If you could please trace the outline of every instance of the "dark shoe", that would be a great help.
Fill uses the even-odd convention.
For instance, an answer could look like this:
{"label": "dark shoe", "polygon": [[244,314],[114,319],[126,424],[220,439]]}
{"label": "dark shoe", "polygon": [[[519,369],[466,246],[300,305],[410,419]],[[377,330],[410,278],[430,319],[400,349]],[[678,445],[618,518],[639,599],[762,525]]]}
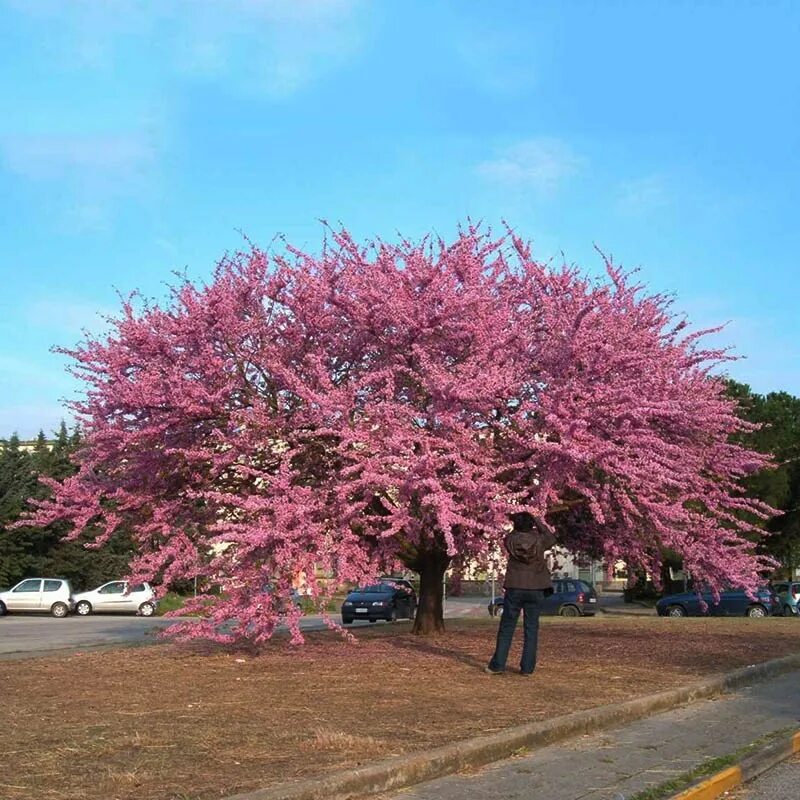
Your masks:
{"label": "dark shoe", "polygon": [[524,677],[532,677],[534,673],[532,672],[524,672],[520,670],[519,674]]}
{"label": "dark shoe", "polygon": [[505,670],[494,670],[487,666],[487,667],[484,668],[484,672],[491,675],[500,675],[504,674]]}

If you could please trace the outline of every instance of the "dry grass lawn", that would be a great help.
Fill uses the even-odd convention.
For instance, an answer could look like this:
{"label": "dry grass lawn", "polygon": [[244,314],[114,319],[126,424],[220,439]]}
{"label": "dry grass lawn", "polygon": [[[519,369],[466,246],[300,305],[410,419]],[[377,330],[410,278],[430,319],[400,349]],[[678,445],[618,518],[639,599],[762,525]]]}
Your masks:
{"label": "dry grass lawn", "polygon": [[702,676],[792,653],[800,650],[800,624],[796,620],[600,618],[542,620],[539,668],[534,678],[487,676],[481,671],[493,647],[494,620],[450,621],[447,634],[432,641],[411,636],[406,625],[379,626],[360,633],[357,645],[328,632],[309,635],[307,644],[298,650],[276,641],[258,653],[166,645],[0,663],[0,799],[156,800],[218,798],[234,792],[302,778],[594,706],[616,702],[690,682]]}

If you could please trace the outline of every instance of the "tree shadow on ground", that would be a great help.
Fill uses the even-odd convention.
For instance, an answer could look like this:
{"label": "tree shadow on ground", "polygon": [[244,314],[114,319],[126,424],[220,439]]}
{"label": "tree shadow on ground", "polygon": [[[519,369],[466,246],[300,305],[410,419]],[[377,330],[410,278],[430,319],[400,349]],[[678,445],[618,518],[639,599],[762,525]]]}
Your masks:
{"label": "tree shadow on ground", "polygon": [[175,652],[183,655],[206,656],[214,656],[222,654],[229,655],[244,655],[252,657],[256,657],[263,654],[267,649],[263,643],[255,643],[245,638],[241,638],[229,643],[222,643],[209,640],[200,639],[193,641],[178,641],[171,644]]}
{"label": "tree shadow on ground", "polygon": [[463,651],[420,637],[399,637],[395,639],[387,639],[387,643],[392,647],[403,650],[431,655],[462,663],[468,666],[483,669],[488,662],[488,657],[483,660]]}

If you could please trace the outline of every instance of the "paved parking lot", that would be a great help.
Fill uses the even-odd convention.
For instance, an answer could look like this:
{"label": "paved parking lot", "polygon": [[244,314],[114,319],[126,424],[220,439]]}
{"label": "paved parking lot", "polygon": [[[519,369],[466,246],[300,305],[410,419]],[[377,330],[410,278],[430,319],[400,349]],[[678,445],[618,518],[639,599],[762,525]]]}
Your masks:
{"label": "paved parking lot", "polygon": [[[22,614],[10,614],[0,617],[0,659],[21,658],[33,655],[43,655],[52,651],[102,647],[115,647],[159,642],[157,633],[172,624],[174,620],[155,617],[148,618],[124,615],[93,615],[86,617],[70,616],[61,620],[46,615]],[[454,617],[485,613],[485,598],[459,598],[448,600],[446,617]],[[318,630],[326,628],[321,617],[309,616],[302,621],[301,626],[304,630]],[[369,626],[368,622],[356,622],[350,627],[355,628]]]}
{"label": "paved parking lot", "polygon": [[83,617],[71,616],[64,619],[55,619],[48,615],[5,615],[0,620],[0,658],[18,657],[39,654],[54,650],[135,644],[139,644],[153,640],[158,632],[171,624],[170,620],[150,617],[98,615]]}

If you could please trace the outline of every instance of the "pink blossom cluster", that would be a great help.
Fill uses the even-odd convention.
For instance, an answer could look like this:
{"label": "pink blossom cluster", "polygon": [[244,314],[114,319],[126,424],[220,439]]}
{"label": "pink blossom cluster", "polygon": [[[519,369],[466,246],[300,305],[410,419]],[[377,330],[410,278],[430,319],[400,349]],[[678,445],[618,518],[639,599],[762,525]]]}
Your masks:
{"label": "pink blossom cluster", "polygon": [[718,589],[726,585],[755,586],[769,562],[756,553],[761,521],[771,510],[744,496],[739,481],[768,462],[733,440],[746,427],[712,370],[729,356],[700,346],[701,334],[689,334],[664,297],[651,295],[610,262],[605,280],[591,280],[576,269],[539,263],[512,233],[498,240],[470,226],[450,244],[435,239],[359,245],[345,232],[334,232],[318,257],[289,248],[273,257],[256,248],[221,260],[208,285],[182,284],[162,306],[131,297],[106,338],[92,338],[69,352],[87,395],[73,404],[85,434],[75,477],[49,484],[53,496],[39,504],[32,519],[40,525],[61,518],[73,523],[72,537],[88,529],[98,546],[123,529],[133,535],[137,548],[131,576],[164,585],[198,576],[202,585],[222,588],[189,604],[205,613],[199,622],[176,627],[177,635],[226,641],[242,635],[261,642],[285,622],[298,642],[300,610],[287,600],[293,580],[303,572],[320,607],[340,584],[365,582],[422,552],[435,551],[480,562],[495,553],[510,511],[525,508],[547,519],[564,546],[657,571],[664,547],[680,553],[693,577]]}

